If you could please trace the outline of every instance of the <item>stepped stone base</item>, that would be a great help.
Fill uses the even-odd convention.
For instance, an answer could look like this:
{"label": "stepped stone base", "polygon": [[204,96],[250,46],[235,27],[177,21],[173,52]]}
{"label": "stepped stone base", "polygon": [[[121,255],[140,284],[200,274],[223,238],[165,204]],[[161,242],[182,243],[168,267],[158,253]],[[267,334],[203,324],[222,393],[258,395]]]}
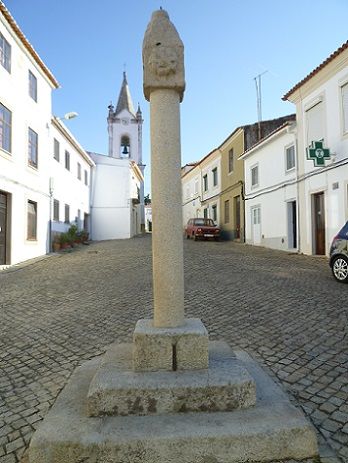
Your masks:
{"label": "stepped stone base", "polygon": [[229,348],[217,351],[211,348],[209,359],[209,369],[186,371],[133,372],[132,367],[132,346],[128,344],[115,344],[106,353],[90,385],[87,400],[88,412],[89,416],[108,415],[141,415],[175,413],[179,412],[226,411],[249,407],[256,403],[256,387],[254,381]]}
{"label": "stepped stone base", "polygon": [[189,319],[185,319],[185,325],[175,328],[154,328],[152,319],[142,319],[137,321],[133,335],[133,369],[136,371],[156,371],[163,370],[167,371],[204,369],[208,368],[208,333],[204,325],[200,319],[194,318]]}
{"label": "stepped stone base", "polygon": [[[290,404],[286,396],[250,357],[239,351],[236,355],[236,361],[242,361],[257,386],[257,401],[254,407],[226,412],[202,412],[169,414],[165,415],[88,417],[86,412],[88,391],[92,380],[101,364],[101,358],[93,359],[76,370],[32,439],[29,452],[30,463],[184,463],[216,463],[267,462],[288,459],[299,460],[317,455],[317,443],[314,430],[300,411]],[[211,343],[212,357],[218,361],[220,351],[222,364],[226,359],[226,343]]]}

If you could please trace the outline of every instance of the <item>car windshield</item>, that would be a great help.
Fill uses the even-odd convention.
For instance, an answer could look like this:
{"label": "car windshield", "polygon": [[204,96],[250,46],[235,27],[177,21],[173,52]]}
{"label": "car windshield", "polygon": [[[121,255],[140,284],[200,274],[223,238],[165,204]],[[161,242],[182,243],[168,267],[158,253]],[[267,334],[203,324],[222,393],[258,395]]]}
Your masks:
{"label": "car windshield", "polygon": [[198,219],[194,219],[194,225],[201,226],[213,226],[215,225],[212,219],[202,218]]}
{"label": "car windshield", "polygon": [[340,229],[339,236],[343,238],[347,238],[348,236],[348,221],[341,230]]}

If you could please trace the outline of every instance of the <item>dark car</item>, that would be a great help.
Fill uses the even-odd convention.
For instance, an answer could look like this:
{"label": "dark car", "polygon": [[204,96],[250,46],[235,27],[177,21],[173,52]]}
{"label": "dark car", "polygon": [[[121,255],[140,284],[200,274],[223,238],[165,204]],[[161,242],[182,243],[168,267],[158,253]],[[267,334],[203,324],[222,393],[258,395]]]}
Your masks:
{"label": "dark car", "polygon": [[332,270],[333,275],[337,281],[347,283],[348,281],[348,221],[344,226],[334,238],[331,245],[330,252],[330,259],[329,263]]}
{"label": "dark car", "polygon": [[219,240],[220,236],[220,228],[216,226],[212,219],[204,218],[191,218],[188,222],[185,228],[185,235],[187,239],[192,238],[196,240],[199,238],[207,239],[210,238],[217,240]]}

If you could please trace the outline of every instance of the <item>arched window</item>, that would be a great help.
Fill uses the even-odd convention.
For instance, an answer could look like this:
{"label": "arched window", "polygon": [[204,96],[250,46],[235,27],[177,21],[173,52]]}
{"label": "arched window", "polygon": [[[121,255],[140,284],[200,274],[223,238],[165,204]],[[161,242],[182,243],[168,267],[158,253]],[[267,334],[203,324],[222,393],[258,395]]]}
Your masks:
{"label": "arched window", "polygon": [[121,137],[120,153],[120,157],[123,158],[129,158],[130,156],[130,141],[129,136],[125,135]]}

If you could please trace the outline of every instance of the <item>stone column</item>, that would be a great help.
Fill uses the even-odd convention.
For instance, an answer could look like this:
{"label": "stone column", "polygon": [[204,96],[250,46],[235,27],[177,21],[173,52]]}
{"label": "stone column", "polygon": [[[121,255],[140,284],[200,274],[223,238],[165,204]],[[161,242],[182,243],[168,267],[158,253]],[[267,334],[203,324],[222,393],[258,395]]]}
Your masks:
{"label": "stone column", "polygon": [[184,75],[183,44],[167,13],[163,9],[153,13],[151,21],[145,34],[143,46],[144,80],[144,90],[145,96],[150,102],[151,144],[152,209],[153,219],[152,244],[153,250],[154,327],[173,328],[184,325],[184,291],[183,258],[182,205],[180,170],[181,164],[180,131],[180,101],[182,101],[185,86]]}
{"label": "stone column", "polygon": [[145,34],[143,46],[144,92],[146,99],[150,102],[152,197],[153,229],[152,233],[153,263],[154,320],[138,320],[133,335],[133,367],[135,371],[181,370],[206,369],[208,365],[208,333],[200,319],[184,319],[184,290],[183,243],[181,181],[180,118],[180,106],[185,88],[183,44],[167,13],[162,10],[154,12]]}

